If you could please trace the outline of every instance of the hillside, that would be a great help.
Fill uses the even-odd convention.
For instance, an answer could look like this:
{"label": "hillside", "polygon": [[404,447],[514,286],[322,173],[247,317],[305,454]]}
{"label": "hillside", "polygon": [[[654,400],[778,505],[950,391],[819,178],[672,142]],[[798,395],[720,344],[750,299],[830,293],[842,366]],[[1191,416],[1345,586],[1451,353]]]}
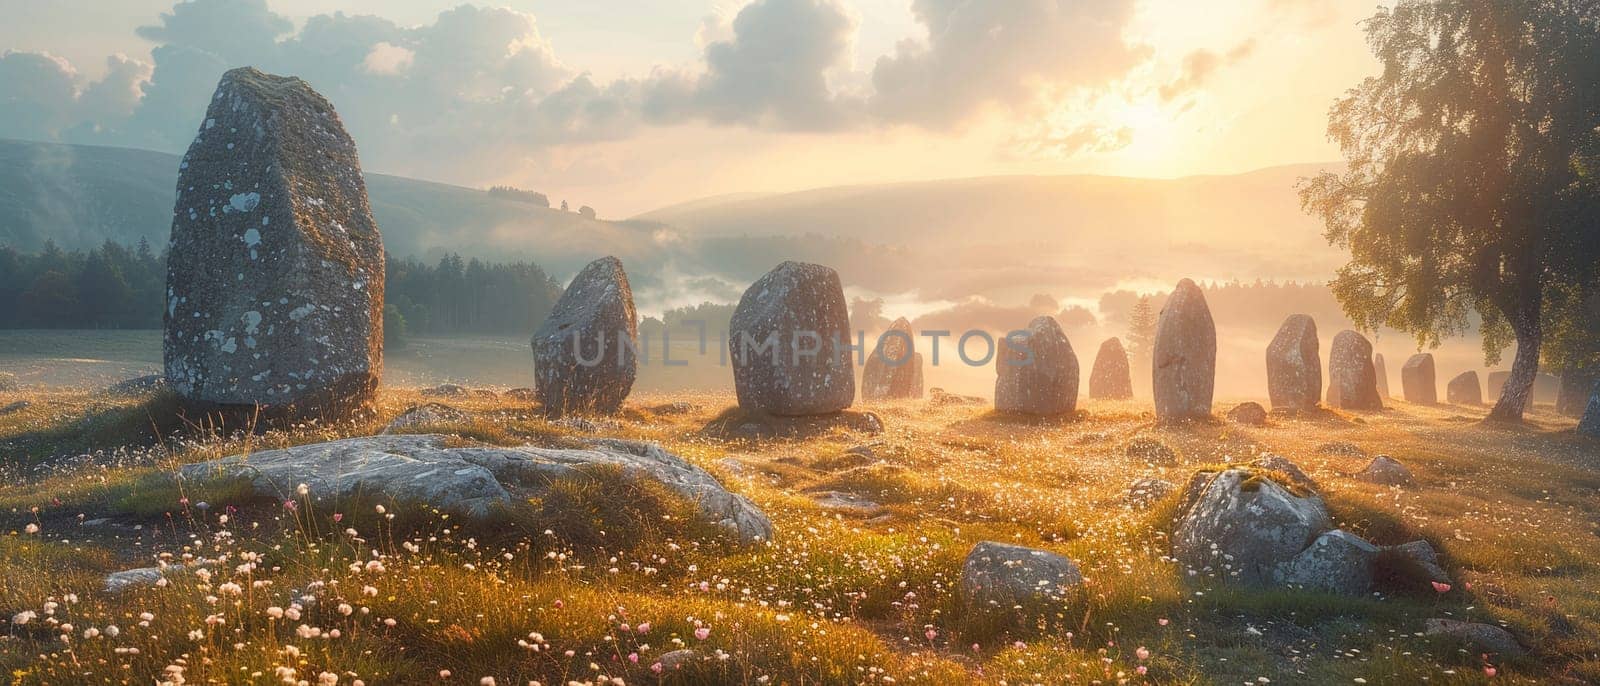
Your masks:
{"label": "hillside", "polygon": [[[65,249],[93,247],[108,239],[129,245],[143,238],[158,248],[165,245],[170,226],[179,156],[157,152],[118,148],[40,143],[0,139],[0,242],[32,253],[49,238]],[[484,191],[369,172],[367,180],[373,210],[391,255],[424,257],[442,250],[497,260],[534,259],[557,274],[568,273],[600,253],[635,243],[632,239],[655,228],[635,223],[588,220],[576,214],[490,196]]]}

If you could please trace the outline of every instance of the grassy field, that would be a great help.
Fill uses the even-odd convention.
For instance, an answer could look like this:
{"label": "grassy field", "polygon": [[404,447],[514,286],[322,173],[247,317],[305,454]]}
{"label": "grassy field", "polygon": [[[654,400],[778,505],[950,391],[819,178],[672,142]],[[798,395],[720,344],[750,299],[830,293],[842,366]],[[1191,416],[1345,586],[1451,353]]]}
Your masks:
{"label": "grassy field", "polygon": [[[622,415],[586,426],[551,422],[507,399],[482,397],[450,402],[473,413],[471,423],[429,428],[487,444],[572,445],[593,434],[655,440],[754,500],[774,520],[776,540],[751,550],[722,539],[669,494],[603,476],[560,486],[535,517],[475,525],[444,513],[396,503],[333,501],[312,493],[283,502],[253,500],[224,482],[189,492],[169,477],[175,465],[254,450],[369,433],[421,398],[413,390],[389,389],[373,419],[253,434],[173,423],[171,399],[114,400],[72,391],[29,392],[32,407],[0,417],[0,622],[0,670],[18,684],[283,683],[627,683],[1366,684],[1594,683],[1600,678],[1600,445],[1574,436],[1570,421],[1537,412],[1524,428],[1483,427],[1480,409],[1404,405],[1367,415],[1331,413],[1248,428],[1219,421],[1159,428],[1146,404],[1086,402],[1074,421],[1030,422],[993,415],[985,404],[894,403],[864,407],[881,415],[887,431],[875,437],[840,431],[798,440],[732,441],[710,438],[701,429],[733,403],[722,395],[635,395]],[[1127,484],[1145,474],[1180,482],[1197,466],[1248,459],[1269,451],[1289,457],[1320,481],[1339,524],[1383,544],[1425,538],[1440,549],[1456,582],[1447,593],[1426,589],[1358,598],[1231,589],[1186,576],[1167,557],[1170,502],[1142,512],[1126,505]],[[1034,627],[1001,630],[963,614],[956,588],[964,555],[982,539],[1057,550],[1079,563],[1088,582]],[[1502,623],[1533,651],[1518,660],[1422,638],[1422,622],[1438,616]],[[207,572],[172,575],[172,583],[114,594],[101,590],[106,572],[198,558],[212,561]],[[1408,464],[1421,482],[1415,489],[1380,488],[1348,478],[1368,460],[1356,452],[1389,454]],[[1151,437],[1177,450],[1176,464],[1153,465],[1125,454],[1133,437]],[[848,492],[880,506],[866,510],[832,510],[812,495],[820,491]]]}

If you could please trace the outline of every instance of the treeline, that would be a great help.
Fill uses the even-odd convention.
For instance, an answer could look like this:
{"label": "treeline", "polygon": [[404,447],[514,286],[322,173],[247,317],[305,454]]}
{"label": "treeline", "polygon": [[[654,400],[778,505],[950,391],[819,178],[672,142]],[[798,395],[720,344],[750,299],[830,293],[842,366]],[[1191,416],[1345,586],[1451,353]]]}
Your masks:
{"label": "treeline", "polygon": [[[166,276],[164,252],[159,254],[143,241],[131,248],[110,241],[91,251],[64,251],[50,241],[38,254],[24,254],[9,246],[0,246],[0,329],[160,329]],[[386,292],[387,320],[410,334],[529,334],[550,313],[563,288],[535,263],[490,264],[449,253],[434,264],[390,258],[387,265]]]}

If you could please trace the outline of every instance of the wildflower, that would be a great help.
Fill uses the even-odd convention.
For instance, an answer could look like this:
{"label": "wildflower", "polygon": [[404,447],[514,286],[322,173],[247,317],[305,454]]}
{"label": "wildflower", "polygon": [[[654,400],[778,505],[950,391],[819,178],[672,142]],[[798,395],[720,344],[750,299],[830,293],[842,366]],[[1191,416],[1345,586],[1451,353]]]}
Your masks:
{"label": "wildflower", "polygon": [[302,483],[297,486],[296,493],[302,496],[308,495],[309,491],[308,484]]}
{"label": "wildflower", "polygon": [[283,608],[275,606],[271,606],[266,609],[266,614],[273,619],[280,619],[284,616],[285,612]]}
{"label": "wildflower", "polygon": [[710,628],[702,626],[695,630],[694,635],[698,640],[706,640],[710,634]]}
{"label": "wildflower", "polygon": [[1136,655],[1139,660],[1147,660],[1151,655],[1150,651],[1145,646],[1140,646],[1136,651]]}
{"label": "wildflower", "polygon": [[1484,665],[1484,673],[1487,678],[1494,678],[1497,674],[1497,669],[1492,665]]}
{"label": "wildflower", "polygon": [[297,510],[297,502],[291,499],[286,499],[283,503],[283,508],[292,512],[293,511]]}
{"label": "wildflower", "polygon": [[1436,581],[1431,582],[1433,588],[1436,592],[1441,594],[1449,592],[1452,587],[1450,584]]}
{"label": "wildflower", "polygon": [[446,679],[450,678],[451,674],[450,670],[446,669],[441,669],[439,672],[439,677],[442,679]]}
{"label": "wildflower", "polygon": [[40,531],[40,527],[35,523],[28,523],[25,528],[25,532],[28,534],[36,534]]}
{"label": "wildflower", "polygon": [[641,635],[649,632],[651,626],[651,622],[644,622],[639,624],[636,628],[636,632]]}
{"label": "wildflower", "polygon": [[15,625],[24,625],[37,618],[37,614],[32,611],[23,611],[14,615],[11,621]]}
{"label": "wildflower", "polygon": [[335,523],[341,522],[343,518],[343,513],[334,513],[332,517]]}

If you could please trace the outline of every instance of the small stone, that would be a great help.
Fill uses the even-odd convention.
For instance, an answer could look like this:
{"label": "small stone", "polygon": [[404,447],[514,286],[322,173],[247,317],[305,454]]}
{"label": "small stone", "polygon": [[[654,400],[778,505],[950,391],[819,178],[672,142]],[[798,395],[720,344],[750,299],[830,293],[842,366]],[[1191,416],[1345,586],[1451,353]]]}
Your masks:
{"label": "small stone", "polygon": [[533,402],[537,400],[536,392],[532,388],[522,387],[506,390],[503,395],[508,398],[522,402]]}
{"label": "small stone", "polygon": [[1345,441],[1332,441],[1320,444],[1316,449],[1316,453],[1327,455],[1336,455],[1352,457],[1365,457],[1366,453],[1364,450],[1352,443]]}
{"label": "small stone", "polygon": [[1416,485],[1415,480],[1410,470],[1397,460],[1387,455],[1378,455],[1360,472],[1354,476],[1358,480],[1379,485],[1411,487]]}
{"label": "small stone", "polygon": [[868,517],[878,515],[883,508],[881,504],[858,494],[832,490],[813,492],[809,494],[812,500],[825,510],[839,512],[861,517]]}
{"label": "small stone", "polygon": [[663,672],[670,673],[684,668],[703,659],[702,655],[695,649],[678,649],[663,653],[657,658],[657,662],[662,665]]}
{"label": "small stone", "polygon": [[106,593],[117,594],[135,588],[154,586],[165,576],[184,572],[186,567],[182,564],[173,564],[162,567],[150,567],[131,569],[117,572],[110,574],[104,579],[103,588]]}
{"label": "small stone", "polygon": [[160,375],[147,375],[128,379],[106,387],[104,394],[117,397],[136,397],[148,395],[166,387],[166,379]]}
{"label": "small stone", "polygon": [[1230,421],[1241,424],[1257,426],[1265,425],[1267,417],[1267,412],[1260,404],[1253,402],[1244,402],[1229,410],[1227,417]]}
{"label": "small stone", "polygon": [[1144,477],[1136,480],[1129,486],[1126,497],[1126,502],[1135,509],[1146,509],[1176,491],[1177,485],[1162,479],[1150,477]]}
{"label": "small stone", "polygon": [[984,541],[975,545],[963,564],[960,580],[963,602],[969,611],[979,614],[1006,617],[1015,621],[1050,611],[1064,601],[1071,590],[1083,582],[1081,572],[1072,561],[1056,553],[996,542]]}
{"label": "small stone", "polygon": [[1391,547],[1387,549],[1412,561],[1421,569],[1427,573],[1431,581],[1442,583],[1450,583],[1451,579],[1440,563],[1437,552],[1430,543],[1425,540],[1419,540]]}
{"label": "small stone", "polygon": [[1160,465],[1177,463],[1178,457],[1175,451],[1158,440],[1147,437],[1134,437],[1125,448],[1125,453],[1127,457],[1153,464]]}
{"label": "small stone", "polygon": [[1284,457],[1273,454],[1269,454],[1249,462],[1249,465],[1254,468],[1278,473],[1287,476],[1291,483],[1300,488],[1314,492],[1321,491],[1318,483],[1301,469],[1298,465]]}
{"label": "small stone", "polygon": [[419,427],[466,423],[471,419],[469,414],[456,408],[443,404],[431,402],[409,408],[387,424],[380,434],[392,434],[400,431]]}
{"label": "small stone", "polygon": [[1500,627],[1488,624],[1468,622],[1450,619],[1436,618],[1427,620],[1425,624],[1424,634],[1433,637],[1442,637],[1471,646],[1476,651],[1481,651],[1504,657],[1516,657],[1524,655],[1526,651],[1511,633]]}
{"label": "small stone", "polygon": [[31,402],[27,400],[17,400],[0,407],[0,415],[5,415],[10,414],[24,410],[32,406]]}
{"label": "small stone", "polygon": [[468,389],[460,385],[449,383],[445,383],[433,387],[421,389],[419,392],[423,397],[437,397],[460,398],[467,397],[470,393]]}

